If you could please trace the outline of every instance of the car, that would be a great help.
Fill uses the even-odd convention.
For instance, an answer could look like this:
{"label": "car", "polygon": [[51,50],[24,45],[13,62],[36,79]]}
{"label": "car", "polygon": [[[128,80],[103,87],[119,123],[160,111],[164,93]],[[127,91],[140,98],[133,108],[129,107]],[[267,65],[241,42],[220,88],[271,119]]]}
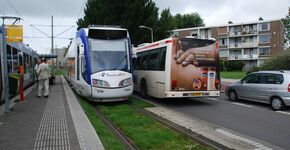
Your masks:
{"label": "car", "polygon": [[249,74],[245,77],[239,81],[232,84],[227,87],[225,92],[229,99],[229,100],[233,101],[237,101],[240,99],[247,100],[264,103],[270,104],[273,110],[281,110],[290,105],[290,71],[257,71],[259,72],[254,72]]}

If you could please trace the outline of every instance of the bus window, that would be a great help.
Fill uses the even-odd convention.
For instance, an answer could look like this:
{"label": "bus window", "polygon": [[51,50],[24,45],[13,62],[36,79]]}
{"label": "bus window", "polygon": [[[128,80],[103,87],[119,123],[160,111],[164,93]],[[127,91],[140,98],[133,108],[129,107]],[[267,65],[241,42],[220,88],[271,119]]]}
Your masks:
{"label": "bus window", "polygon": [[159,70],[159,66],[160,66],[158,62],[158,58],[159,50],[157,49],[158,50],[154,50],[150,52],[149,58],[148,63],[149,61],[148,66],[148,70]]}
{"label": "bus window", "polygon": [[165,71],[165,65],[166,51],[166,47],[165,47],[163,48],[162,49],[162,50],[160,54],[161,54],[160,65],[160,71]]}
{"label": "bus window", "polygon": [[143,54],[142,52],[141,66],[140,70],[147,70],[148,68],[148,58],[149,54],[148,56],[149,53],[148,52],[144,52]]}
{"label": "bus window", "polygon": [[142,56],[140,52],[139,54],[138,52],[136,61],[135,65],[134,65],[136,70],[139,70],[141,65],[139,64],[141,64],[141,60]]}

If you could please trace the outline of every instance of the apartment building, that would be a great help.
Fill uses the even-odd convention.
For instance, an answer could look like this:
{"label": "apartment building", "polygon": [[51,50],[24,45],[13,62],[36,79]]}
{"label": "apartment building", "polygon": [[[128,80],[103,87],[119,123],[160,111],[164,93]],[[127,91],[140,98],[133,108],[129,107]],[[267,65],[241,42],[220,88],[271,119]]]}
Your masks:
{"label": "apartment building", "polygon": [[180,37],[189,36],[194,36],[198,38],[214,38],[218,40],[220,58],[227,61],[233,61],[240,60],[244,62],[245,64],[244,70],[247,70],[255,66],[259,66],[264,63],[265,60],[282,52],[284,48],[284,28],[283,24],[281,20],[271,20],[265,21],[260,18],[259,21],[235,24],[231,22],[225,25],[206,27],[201,27],[181,29],[173,30],[173,34]]}

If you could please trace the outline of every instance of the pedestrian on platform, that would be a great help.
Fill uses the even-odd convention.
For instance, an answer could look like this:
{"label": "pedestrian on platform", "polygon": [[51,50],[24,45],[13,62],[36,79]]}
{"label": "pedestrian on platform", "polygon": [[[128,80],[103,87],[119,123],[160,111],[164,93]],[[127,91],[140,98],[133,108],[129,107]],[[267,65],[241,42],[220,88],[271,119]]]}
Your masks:
{"label": "pedestrian on platform", "polygon": [[49,76],[50,78],[49,65],[45,62],[47,61],[43,58],[42,57],[41,62],[38,66],[37,71],[39,85],[38,86],[38,93],[37,97],[41,97],[42,95],[42,90],[44,86],[44,97],[48,98],[49,92]]}
{"label": "pedestrian on platform", "polygon": [[38,76],[37,71],[38,67],[40,64],[41,63],[40,59],[37,59],[36,65],[35,65],[34,69],[36,76],[37,86],[37,88],[39,84],[38,80]]}

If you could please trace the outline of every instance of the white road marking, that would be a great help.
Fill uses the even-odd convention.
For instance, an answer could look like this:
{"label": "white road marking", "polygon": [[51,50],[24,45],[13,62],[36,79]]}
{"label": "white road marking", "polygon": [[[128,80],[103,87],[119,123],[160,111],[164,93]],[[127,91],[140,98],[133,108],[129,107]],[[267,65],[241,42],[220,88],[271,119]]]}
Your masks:
{"label": "white road marking", "polygon": [[252,140],[242,137],[238,135],[236,135],[230,132],[226,131],[222,129],[216,129],[216,131],[227,136],[232,138],[238,140],[245,142],[252,145],[256,147],[255,150],[262,150],[269,149],[269,150],[272,148],[267,147],[262,144]]}
{"label": "white road marking", "polygon": [[290,112],[280,111],[275,111],[278,113],[289,115],[290,115]]}
{"label": "white road marking", "polygon": [[215,101],[221,101],[219,99],[215,98],[207,98],[207,99]]}
{"label": "white road marking", "polygon": [[251,108],[254,107],[254,106],[241,103],[233,102],[232,103],[232,104],[239,105],[239,106],[243,106]]}

